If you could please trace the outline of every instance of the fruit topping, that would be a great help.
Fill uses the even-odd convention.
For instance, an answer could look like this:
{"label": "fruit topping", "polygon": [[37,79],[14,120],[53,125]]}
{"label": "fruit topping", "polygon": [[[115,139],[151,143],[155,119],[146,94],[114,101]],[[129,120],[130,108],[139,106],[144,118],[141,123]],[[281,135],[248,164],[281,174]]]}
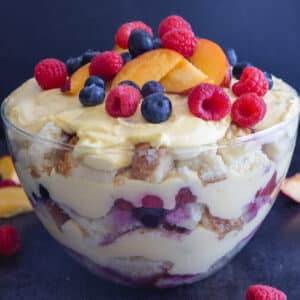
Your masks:
{"label": "fruit topping", "polygon": [[84,86],[86,87],[94,84],[95,85],[102,88],[103,89],[105,89],[105,82],[101,77],[95,76],[90,76],[85,82]]}
{"label": "fruit topping", "polygon": [[180,16],[176,15],[170,15],[161,21],[158,28],[158,32],[160,39],[166,33],[174,29],[181,29],[192,30],[190,23]]}
{"label": "fruit topping", "polygon": [[163,208],[163,202],[159,197],[152,195],[146,195],[142,200],[142,207],[147,208]]}
{"label": "fruit topping", "polygon": [[227,88],[231,87],[230,86],[230,85],[232,78],[232,72],[231,68],[229,64],[229,61],[227,64],[227,70],[224,78],[220,85],[221,86]]}
{"label": "fruit topping", "polygon": [[162,47],[161,40],[160,38],[154,38],[153,41],[153,49],[158,49]]}
{"label": "fruit topping", "polygon": [[79,95],[79,99],[82,105],[85,106],[95,106],[103,103],[105,96],[105,90],[101,87],[95,84],[92,84],[85,87],[80,91]]}
{"label": "fruit topping", "polygon": [[164,93],[164,87],[158,82],[154,80],[153,80],[146,82],[143,86],[141,92],[144,98],[148,96],[149,95],[156,93]]}
{"label": "fruit topping", "polygon": [[191,190],[187,187],[183,188],[181,188],[177,194],[175,198],[176,202],[176,206],[184,205],[185,204],[192,203],[196,202],[197,197],[196,196],[192,194]]}
{"label": "fruit topping", "polygon": [[82,58],[82,65],[86,64],[91,62],[91,61],[96,55],[100,54],[100,51],[92,50],[93,49],[88,49],[87,51],[83,53]]}
{"label": "fruit topping", "polygon": [[119,47],[123,48],[124,49],[128,48],[128,40],[130,35],[134,30],[139,29],[143,30],[149,33],[151,37],[153,37],[153,33],[151,28],[141,21],[134,21],[132,22],[124,23],[118,30],[116,34],[115,35],[115,41]]}
{"label": "fruit topping", "polygon": [[281,185],[281,192],[288,197],[298,203],[300,203],[300,174],[298,173],[293,176],[285,179],[284,179]]}
{"label": "fruit topping", "polygon": [[146,31],[140,29],[136,29],[130,34],[128,42],[128,46],[129,52],[132,56],[133,57],[140,55],[145,52],[149,51],[153,49],[153,43],[151,35]]}
{"label": "fruit topping", "polygon": [[117,74],[112,83],[112,87],[118,85],[121,81],[125,80],[129,80],[133,81],[139,85],[139,86],[143,86],[145,82],[152,80],[160,81],[160,80],[181,61],[184,60],[183,56],[174,51],[166,49],[158,49],[156,50],[150,51],[143,54],[125,64],[121,71]]}
{"label": "fruit topping", "polygon": [[242,75],[243,71],[246,67],[253,66],[250,62],[244,61],[240,62],[239,62],[234,65],[233,68],[232,72],[234,77],[237,79],[240,79],[241,75]]}
{"label": "fruit topping", "polygon": [[131,60],[132,58],[131,54],[128,52],[121,52],[120,54],[122,58],[123,62],[123,64],[125,64]]}
{"label": "fruit topping", "polygon": [[111,80],[122,68],[123,64],[123,60],[120,54],[114,51],[105,51],[100,54],[96,55],[92,60],[89,67],[90,75],[95,75],[101,77],[105,80]]}
{"label": "fruit topping", "polygon": [[235,66],[237,64],[238,60],[238,58],[236,52],[233,48],[229,48],[228,50],[227,48],[226,54],[228,61],[231,66]]}
{"label": "fruit topping", "polygon": [[196,48],[197,42],[197,40],[192,30],[182,29],[174,29],[172,30],[167,32],[163,35],[161,39],[163,49],[164,48],[171,49],[181,54],[185,57],[191,57],[193,54]]}
{"label": "fruit topping", "polygon": [[136,111],[138,107],[141,97],[140,91],[135,88],[129,85],[119,85],[111,90],[106,100],[105,105],[106,110],[109,115],[115,118],[122,117],[129,117],[133,115]]}
{"label": "fruit topping", "polygon": [[209,84],[204,83],[197,86],[193,89],[188,98],[188,106],[190,111],[193,115],[206,121],[219,121],[225,117],[229,113],[231,105],[230,99],[226,93],[225,93],[221,87],[215,85]]}
{"label": "fruit topping", "polygon": [[62,90],[62,92],[73,95],[78,94],[79,94],[80,90],[84,87],[85,82],[89,77],[90,76],[89,69],[89,64],[86,64],[80,68],[74,73],[72,75],[69,80],[67,80],[65,84],[61,90]]}
{"label": "fruit topping", "polygon": [[66,64],[65,62],[67,69],[69,77],[71,75],[81,67],[83,63],[82,62],[82,56],[77,56],[79,57],[71,57],[67,59]]}
{"label": "fruit topping", "polygon": [[233,93],[237,96],[239,96],[246,93],[255,93],[259,96],[263,96],[267,93],[269,84],[263,72],[259,69],[255,67],[251,66],[245,68],[244,69],[240,78],[240,80],[233,85],[232,88]]}
{"label": "fruit topping", "polygon": [[150,228],[154,228],[160,225],[162,222],[165,216],[166,212],[167,211],[162,208],[145,208],[141,207],[143,208],[135,208],[134,211],[134,216],[146,227]]}
{"label": "fruit topping", "polygon": [[35,67],[34,70],[34,76],[40,87],[44,90],[52,89],[57,88],[61,88],[65,83],[67,79],[67,69],[65,64],[61,61],[57,59],[51,58],[46,58],[38,63]]}
{"label": "fruit topping", "polygon": [[145,120],[146,120],[151,123],[160,123],[165,121],[168,120],[171,114],[172,110],[172,104],[168,97],[167,97],[163,94],[159,93],[155,93],[148,96],[144,98],[144,99],[141,106],[141,112]]}
{"label": "fruit topping", "polygon": [[197,43],[196,49],[193,55],[190,60],[193,65],[194,65],[208,76],[209,82],[218,85],[220,85],[224,79],[229,66],[228,63],[227,58],[221,47],[213,41],[206,39],[199,39]]}
{"label": "fruit topping", "polygon": [[16,254],[19,250],[21,246],[21,241],[18,233],[15,227],[8,225],[3,225],[1,226],[0,227],[0,256],[10,256]]}
{"label": "fruit topping", "polygon": [[121,82],[120,81],[119,85],[127,85],[131,86],[135,88],[139,91],[140,91],[140,87],[134,82],[130,80],[125,80]]}
{"label": "fruit topping", "polygon": [[271,90],[273,86],[273,83],[272,74],[267,72],[264,72],[264,74],[268,82],[268,89]]}
{"label": "fruit topping", "polygon": [[247,289],[246,294],[246,300],[287,300],[287,297],[284,292],[281,291],[273,287],[265,285],[252,285]]}
{"label": "fruit topping", "polygon": [[232,121],[236,124],[241,127],[251,128],[264,118],[266,111],[266,105],[264,101],[261,97],[254,93],[248,93],[243,95],[236,99],[232,106],[231,115]]}
{"label": "fruit topping", "polygon": [[3,180],[11,180],[17,184],[19,184],[20,183],[14,167],[13,162],[11,156],[5,155],[7,156],[3,156],[0,160],[0,179]]}

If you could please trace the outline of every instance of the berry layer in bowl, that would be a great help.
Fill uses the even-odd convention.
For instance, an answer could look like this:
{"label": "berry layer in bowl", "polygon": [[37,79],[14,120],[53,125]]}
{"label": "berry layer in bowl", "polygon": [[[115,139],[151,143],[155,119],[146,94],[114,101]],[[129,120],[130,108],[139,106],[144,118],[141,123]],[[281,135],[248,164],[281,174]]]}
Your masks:
{"label": "berry layer in bowl", "polygon": [[[143,67],[144,71],[133,79],[128,70],[130,64],[137,69],[143,55],[159,57],[165,65],[164,54],[177,56],[174,50],[156,49],[137,56],[125,64],[113,80],[106,78],[107,73],[93,74],[100,60],[109,61],[98,53],[92,61],[93,78],[82,89],[79,95],[71,90],[82,76],[69,74],[66,83],[47,86],[62,75],[62,65],[56,65],[50,79],[48,70],[53,67],[53,61],[44,63],[35,78],[27,81],[7,98],[1,107],[9,146],[19,178],[41,221],[50,233],[73,257],[92,271],[107,279],[134,286],[167,287],[190,283],[205,278],[225,265],[252,237],[270,210],[277,196],[280,184],[287,172],[295,145],[299,113],[299,101],[297,93],[280,79],[272,76],[272,86],[266,89],[267,79],[261,77],[263,73],[255,67],[245,67],[240,78],[230,79],[226,86],[212,76],[208,84],[206,76],[183,93],[173,91],[174,74],[190,63],[182,55],[180,65],[160,80],[144,68],[153,68],[151,61]],[[138,87],[128,83],[120,85],[115,81],[118,77],[133,81]],[[257,82],[249,86],[247,78],[252,76]],[[198,110],[201,98],[208,102]],[[226,71],[232,73],[232,67],[228,65]],[[193,67],[188,66],[189,73],[193,74]],[[69,83],[71,92],[65,90]],[[176,81],[176,90],[181,85]]]}

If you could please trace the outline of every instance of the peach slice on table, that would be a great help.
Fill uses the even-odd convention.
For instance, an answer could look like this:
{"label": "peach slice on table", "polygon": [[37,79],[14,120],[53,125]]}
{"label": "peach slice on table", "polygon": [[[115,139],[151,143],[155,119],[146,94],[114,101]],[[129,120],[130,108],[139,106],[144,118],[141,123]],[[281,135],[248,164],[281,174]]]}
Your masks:
{"label": "peach slice on table", "polygon": [[10,180],[16,183],[17,184],[21,183],[20,182],[15,170],[11,156],[5,155],[7,156],[3,156],[0,160],[0,176],[1,180]]}
{"label": "peach slice on table", "polygon": [[194,53],[190,59],[193,65],[200,69],[200,70],[206,74],[213,84],[220,85],[224,79],[228,68],[227,63],[227,59],[225,54],[222,49],[219,45],[212,41],[207,39],[202,38],[198,39],[196,48]]}
{"label": "peach slice on table", "polygon": [[145,82],[152,80],[160,81],[164,76],[168,73],[180,62],[185,58],[178,53],[172,50],[166,49],[157,49],[145,53],[128,62],[115,77],[112,83],[112,87],[118,85],[121,81],[125,80],[129,80],[133,81],[142,87]]}
{"label": "peach slice on table", "polygon": [[73,73],[66,84],[66,86],[62,88],[62,91],[67,94],[74,95],[79,94],[80,90],[84,87],[84,84],[87,78],[90,76],[89,67],[90,64],[88,63],[79,68],[78,70]]}
{"label": "peach slice on table", "polygon": [[184,58],[169,72],[159,81],[165,88],[166,92],[175,93],[181,93],[190,89],[199,84],[204,82],[208,79],[207,75],[203,73],[200,69],[197,68]]}
{"label": "peach slice on table", "polygon": [[288,197],[293,200],[299,203],[300,203],[300,173],[298,173],[293,176],[285,179],[284,179],[281,185],[281,192]]}

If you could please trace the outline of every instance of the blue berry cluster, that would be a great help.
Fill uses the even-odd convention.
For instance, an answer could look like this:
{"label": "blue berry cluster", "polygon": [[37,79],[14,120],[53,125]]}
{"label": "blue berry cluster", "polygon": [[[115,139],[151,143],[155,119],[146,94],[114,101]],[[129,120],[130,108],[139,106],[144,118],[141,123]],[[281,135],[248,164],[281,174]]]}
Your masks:
{"label": "blue berry cluster", "polygon": [[105,98],[105,81],[101,78],[97,76],[91,76],[86,80],[84,88],[80,91],[79,95],[79,99],[82,105],[85,106],[93,106],[98,105],[103,103]]}

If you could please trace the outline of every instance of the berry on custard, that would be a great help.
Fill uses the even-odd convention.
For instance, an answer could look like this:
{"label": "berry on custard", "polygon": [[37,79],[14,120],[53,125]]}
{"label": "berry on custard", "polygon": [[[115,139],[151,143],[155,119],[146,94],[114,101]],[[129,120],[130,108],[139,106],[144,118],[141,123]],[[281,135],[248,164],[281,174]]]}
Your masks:
{"label": "berry on custard", "polygon": [[123,65],[123,60],[120,54],[114,51],[106,51],[104,52],[99,54],[94,57],[91,62],[89,67],[90,75],[93,75],[101,77],[105,80],[110,80],[122,69]]}
{"label": "berry on custard", "polygon": [[143,30],[149,33],[150,36],[153,37],[153,33],[151,28],[141,21],[134,21],[132,22],[124,23],[118,30],[116,34],[115,35],[115,41],[119,47],[123,48],[124,49],[128,48],[128,41],[129,37],[134,30],[139,29]]}
{"label": "berry on custard", "polygon": [[95,106],[103,103],[105,96],[105,92],[103,88],[95,84],[92,84],[85,87],[80,91],[79,95],[79,99],[82,105],[85,106]]}
{"label": "berry on custard", "polygon": [[124,85],[119,85],[112,89],[109,94],[106,100],[105,105],[106,110],[109,115],[115,118],[122,117],[129,117],[133,115],[136,111],[138,107],[141,97],[139,90],[132,86],[126,84]]}
{"label": "berry on custard", "polygon": [[252,285],[247,289],[246,294],[246,300],[287,300],[287,297],[285,293],[273,287],[265,285]]}
{"label": "berry on custard", "polygon": [[15,227],[8,225],[3,225],[1,226],[0,227],[0,256],[10,256],[16,254],[19,250],[21,246],[21,241],[18,233]]}
{"label": "berry on custard", "polygon": [[130,34],[128,42],[128,46],[129,52],[132,56],[133,57],[135,57],[153,49],[153,43],[151,35],[146,31],[140,29],[136,29]]}
{"label": "berry on custard", "polygon": [[219,121],[225,117],[229,113],[231,106],[230,98],[228,96],[221,87],[215,85],[204,83],[200,84],[193,89],[189,95],[188,100],[188,106],[190,111],[193,115],[206,121]]}
{"label": "berry on custard", "polygon": [[65,62],[67,69],[69,77],[70,76],[82,66],[82,56],[77,56],[79,57],[71,57],[66,60],[66,64]]}
{"label": "berry on custard", "polygon": [[129,80],[124,80],[120,82],[119,85],[127,85],[131,86],[135,88],[139,91],[140,91],[140,87],[133,81]]}
{"label": "berry on custard", "polygon": [[95,76],[90,76],[85,82],[84,86],[86,87],[94,84],[97,86],[102,87],[100,88],[105,89],[105,82],[101,77]]}
{"label": "berry on custard", "polygon": [[89,63],[96,55],[100,54],[100,51],[92,50],[93,49],[88,49],[87,51],[82,54],[82,65]]}
{"label": "berry on custard", "polygon": [[162,47],[161,40],[160,38],[154,38],[153,41],[153,49],[160,49]]}
{"label": "berry on custard", "polygon": [[123,64],[125,64],[131,60],[132,58],[131,54],[128,52],[124,52],[120,53],[120,54],[123,60]]}
{"label": "berry on custard", "polygon": [[181,29],[192,30],[190,23],[180,16],[176,15],[171,15],[163,19],[159,25],[158,30],[159,37],[162,38],[164,34],[174,29]]}
{"label": "berry on custard", "polygon": [[259,96],[263,96],[267,93],[269,85],[267,80],[263,72],[259,69],[255,67],[251,66],[245,68],[244,69],[240,78],[240,80],[233,85],[232,88],[233,93],[237,96],[239,96],[246,93],[255,93]]}
{"label": "berry on custard", "polygon": [[144,98],[152,94],[157,93],[164,93],[164,88],[158,81],[153,80],[146,82],[143,86],[141,92]]}
{"label": "berry on custard", "polygon": [[233,67],[232,72],[233,76],[237,79],[240,79],[241,75],[243,71],[246,67],[253,66],[250,62],[244,61],[240,62],[237,62]]}
{"label": "berry on custard", "polygon": [[251,128],[264,118],[266,111],[266,105],[264,101],[261,97],[254,93],[248,93],[243,95],[236,99],[232,106],[231,113],[231,117],[233,122],[237,124],[238,126],[247,128]]}
{"label": "berry on custard", "polygon": [[167,97],[163,94],[159,93],[155,93],[148,96],[144,98],[144,99],[141,106],[141,112],[145,120],[149,122],[154,124],[163,122],[168,120],[172,112],[172,104],[168,97]]}
{"label": "berry on custard", "polygon": [[197,42],[197,40],[192,30],[182,29],[174,29],[170,31],[163,35],[161,42],[162,42],[162,47],[176,51],[181,54],[185,57],[191,57],[193,54],[196,48]]}
{"label": "berry on custard", "polygon": [[142,200],[142,207],[147,208],[163,208],[163,203],[162,199],[156,196],[152,195],[146,195]]}
{"label": "berry on custard", "polygon": [[45,90],[57,88],[61,88],[65,83],[67,79],[67,69],[65,64],[61,61],[57,59],[51,58],[46,58],[38,63],[35,67],[34,70],[34,76],[36,80],[42,89]]}

